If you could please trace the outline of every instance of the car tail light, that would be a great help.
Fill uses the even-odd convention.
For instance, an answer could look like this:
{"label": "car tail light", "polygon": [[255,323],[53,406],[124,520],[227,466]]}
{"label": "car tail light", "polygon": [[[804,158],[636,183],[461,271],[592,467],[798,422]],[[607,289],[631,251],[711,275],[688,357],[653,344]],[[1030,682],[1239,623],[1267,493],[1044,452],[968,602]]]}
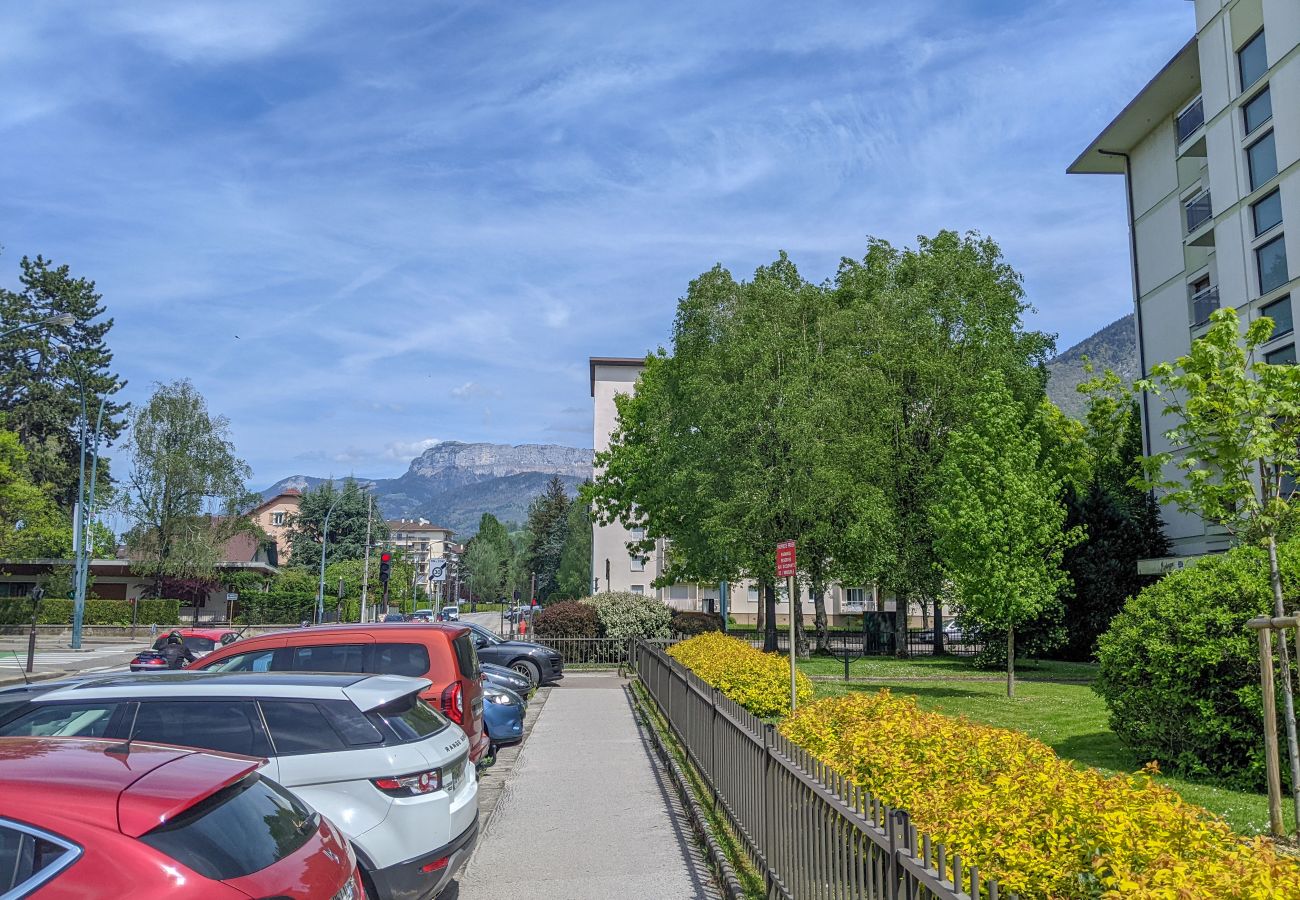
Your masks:
{"label": "car tail light", "polygon": [[143,658],[137,657],[131,661],[131,665],[160,666],[166,665],[166,662],[162,658],[156,657]]}
{"label": "car tail light", "polygon": [[372,783],[380,790],[387,794],[394,796],[418,796],[435,792],[441,789],[442,785],[441,769],[436,769],[390,778],[381,778],[373,779]]}
{"label": "car tail light", "polygon": [[421,872],[427,874],[444,869],[448,864],[450,857],[442,857],[421,867]]}
{"label": "car tail light", "polygon": [[463,688],[458,680],[448,685],[441,694],[440,702],[441,710],[445,715],[458,725],[463,725],[464,712],[463,707]]}

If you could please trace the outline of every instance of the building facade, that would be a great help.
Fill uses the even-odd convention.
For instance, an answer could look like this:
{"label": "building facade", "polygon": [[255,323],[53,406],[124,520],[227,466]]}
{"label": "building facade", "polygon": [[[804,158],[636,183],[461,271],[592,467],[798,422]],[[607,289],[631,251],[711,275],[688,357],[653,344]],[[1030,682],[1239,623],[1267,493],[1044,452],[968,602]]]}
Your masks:
{"label": "building facade", "polygon": [[277,559],[275,564],[284,566],[288,561],[292,550],[289,541],[290,523],[300,510],[302,495],[298,489],[288,488],[254,508],[248,515],[274,541]]}
{"label": "building facade", "polygon": [[[1068,168],[1072,174],[1124,174],[1127,188],[1136,334],[1142,376],[1155,364],[1184,356],[1217,308],[1236,308],[1244,327],[1260,316],[1272,317],[1276,330],[1262,352],[1267,363],[1295,363],[1297,358],[1293,303],[1300,300],[1300,68],[1300,3],[1295,0],[1195,0],[1195,35]],[[1166,507],[1166,531],[1178,556],[1226,550],[1231,540],[1222,528]],[[1147,453],[1173,450],[1163,433],[1174,423],[1162,415],[1160,401],[1144,395],[1141,405],[1144,446]]]}
{"label": "building facade", "polygon": [[446,581],[436,582],[430,580],[431,567],[435,568],[448,558],[454,532],[448,528],[432,524],[425,518],[388,520],[389,538],[385,545],[388,549],[403,551],[403,557],[415,566],[415,595],[441,599],[448,595]]}

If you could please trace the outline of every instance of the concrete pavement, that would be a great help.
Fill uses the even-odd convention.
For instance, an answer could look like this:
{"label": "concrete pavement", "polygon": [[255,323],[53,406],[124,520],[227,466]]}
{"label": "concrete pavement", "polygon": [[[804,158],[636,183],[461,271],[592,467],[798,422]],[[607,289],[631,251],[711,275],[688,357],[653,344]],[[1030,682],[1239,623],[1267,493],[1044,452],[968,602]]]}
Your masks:
{"label": "concrete pavement", "polygon": [[552,689],[475,853],[446,898],[485,900],[544,898],[670,900],[717,897],[704,860],[690,833],[690,826],[631,709],[624,687],[626,681],[612,674],[572,674]]}

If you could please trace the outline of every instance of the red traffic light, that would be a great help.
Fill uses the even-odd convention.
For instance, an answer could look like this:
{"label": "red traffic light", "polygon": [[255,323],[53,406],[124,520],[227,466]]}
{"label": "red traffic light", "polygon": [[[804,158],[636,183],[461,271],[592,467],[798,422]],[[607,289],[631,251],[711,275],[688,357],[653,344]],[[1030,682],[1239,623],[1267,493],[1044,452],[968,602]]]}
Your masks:
{"label": "red traffic light", "polygon": [[381,562],[391,562],[391,553],[387,552],[382,552],[380,558]]}

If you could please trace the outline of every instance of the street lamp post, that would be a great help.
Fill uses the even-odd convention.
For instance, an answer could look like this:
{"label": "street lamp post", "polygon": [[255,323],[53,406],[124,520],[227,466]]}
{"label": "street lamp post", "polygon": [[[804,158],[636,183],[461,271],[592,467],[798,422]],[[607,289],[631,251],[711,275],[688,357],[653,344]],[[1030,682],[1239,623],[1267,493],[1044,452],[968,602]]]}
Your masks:
{"label": "street lamp post", "polygon": [[328,536],[328,526],[331,515],[343,497],[343,491],[338,496],[330,506],[323,521],[321,555],[317,605],[317,624],[323,622],[324,609],[323,602],[323,596],[325,580],[325,571]]}
{"label": "street lamp post", "polygon": [[23,324],[6,330],[0,333],[0,340],[18,331],[43,325],[60,325],[65,326],[75,324],[77,320],[76,316],[70,313],[62,313],[33,322]]}
{"label": "street lamp post", "polygon": [[77,500],[74,504],[73,542],[74,548],[74,603],[71,648],[81,649],[89,564],[91,554],[87,526],[94,514],[94,510],[98,465],[98,449],[107,394],[102,398],[99,405],[90,454],[90,476],[89,491],[86,490],[86,470],[88,414],[84,393],[81,397],[80,459]]}

